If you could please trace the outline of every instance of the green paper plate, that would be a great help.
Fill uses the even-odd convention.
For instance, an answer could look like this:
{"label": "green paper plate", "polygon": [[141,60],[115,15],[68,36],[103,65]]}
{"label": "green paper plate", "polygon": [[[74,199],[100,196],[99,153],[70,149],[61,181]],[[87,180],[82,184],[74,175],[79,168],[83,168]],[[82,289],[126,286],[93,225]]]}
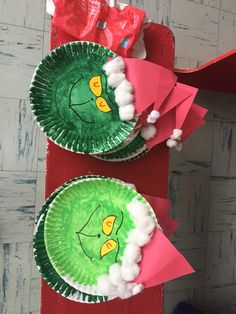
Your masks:
{"label": "green paper plate", "polygon": [[[130,230],[134,228],[134,224],[125,206],[135,197],[146,204],[155,218],[155,216],[150,206],[144,198],[134,190],[125,184],[113,179],[96,177],[98,178],[86,179],[73,183],[61,191],[50,204],[45,222],[45,228],[44,232],[46,249],[51,263],[61,278],[71,286],[84,292],[88,292],[92,294],[96,294],[96,285],[98,277],[108,273],[110,265],[121,261],[126,244],[127,235]],[[107,219],[113,219],[113,223],[107,230],[106,225]],[[109,246],[106,245],[109,241]]]}
{"label": "green paper plate", "polygon": [[146,146],[146,141],[141,137],[140,132],[127,146],[123,147],[122,144],[120,145],[121,149],[117,151],[110,153],[103,154],[94,156],[96,157],[103,160],[114,162],[119,162],[130,161],[141,157],[146,154],[148,150]]}
{"label": "green paper plate", "polygon": [[74,301],[85,303],[99,303],[108,301],[111,299],[106,296],[98,296],[85,293],[76,289],[72,287],[61,278],[53,267],[47,254],[44,238],[44,226],[48,208],[50,204],[61,191],[72,183],[82,179],[85,177],[79,177],[74,179],[67,182],[58,188],[47,200],[43,206],[41,211],[38,217],[38,222],[35,231],[33,244],[34,248],[34,254],[36,263],[39,270],[42,276],[52,289],[63,296]]}
{"label": "green paper plate", "polygon": [[136,123],[136,119],[129,122],[125,122],[120,120],[118,107],[115,101],[114,89],[108,86],[106,75],[102,68],[109,58],[117,56],[112,51],[98,44],[87,42],[71,42],[57,48],[45,57],[36,69],[32,82],[30,90],[30,101],[32,109],[38,123],[47,136],[57,144],[66,149],[71,151],[85,153],[101,153],[115,148],[127,138],[134,128]]}

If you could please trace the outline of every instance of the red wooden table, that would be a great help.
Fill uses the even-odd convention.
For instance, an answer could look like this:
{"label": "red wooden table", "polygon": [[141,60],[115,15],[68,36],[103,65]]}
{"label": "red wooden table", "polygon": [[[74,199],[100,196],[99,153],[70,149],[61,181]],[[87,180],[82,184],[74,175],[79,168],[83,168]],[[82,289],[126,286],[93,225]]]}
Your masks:
{"label": "red wooden table", "polygon": [[[99,160],[90,156],[77,154],[67,151],[48,141],[47,156],[46,197],[48,197],[55,189],[66,181],[77,176],[90,174],[103,175],[120,179],[127,182],[135,184],[139,192],[166,198],[168,193],[169,152],[165,143],[156,147],[145,156],[135,161],[124,163],[111,163]],[[71,301],[61,296],[55,292],[42,280],[41,299],[41,314],[128,314],[161,314],[163,305],[163,286],[154,287],[146,290],[140,294],[127,300],[116,300],[100,304],[84,304]],[[147,50],[147,60],[157,63],[169,69],[173,70],[174,51],[174,40],[172,32],[164,26],[152,24],[145,31],[145,42]],[[64,34],[60,34],[60,30],[52,29],[52,49],[61,44],[76,39]]]}

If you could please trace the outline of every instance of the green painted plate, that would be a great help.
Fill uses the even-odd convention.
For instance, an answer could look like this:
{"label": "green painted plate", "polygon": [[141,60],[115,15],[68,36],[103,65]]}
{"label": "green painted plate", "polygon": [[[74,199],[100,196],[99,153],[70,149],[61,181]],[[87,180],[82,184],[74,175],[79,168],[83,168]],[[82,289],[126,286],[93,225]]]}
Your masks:
{"label": "green painted plate", "polygon": [[[126,208],[127,204],[135,197],[146,204],[152,213],[153,212],[150,206],[143,197],[134,190],[125,184],[113,179],[96,177],[82,180],[71,184],[58,194],[51,203],[48,208],[48,212],[45,221],[44,237],[47,253],[51,263],[60,277],[71,286],[78,290],[95,295],[97,290],[96,284],[99,277],[108,273],[110,265],[121,261],[126,244],[128,232],[134,228],[134,223]],[[109,224],[105,223],[109,220]]]}
{"label": "green painted plate", "polygon": [[55,198],[64,188],[68,186],[72,183],[80,180],[85,177],[79,177],[74,179],[67,182],[58,188],[47,200],[43,206],[38,218],[37,226],[36,226],[33,243],[35,260],[38,268],[42,276],[52,289],[63,296],[71,300],[84,303],[98,303],[105,302],[111,300],[105,296],[99,296],[88,294],[74,288],[64,281],[58,274],[52,265],[48,256],[45,245],[44,236],[44,228],[45,220],[47,213],[48,207]]}
{"label": "green painted plate", "polygon": [[102,68],[109,58],[117,56],[112,51],[98,44],[87,42],[72,42],[61,46],[50,52],[40,63],[35,72],[30,89],[30,101],[32,109],[38,123],[47,136],[58,145],[70,151],[91,154],[95,154],[105,152],[113,149],[123,142],[133,130],[137,121],[135,119],[129,122],[120,121],[118,106],[115,101],[114,89],[108,86],[106,75]]}

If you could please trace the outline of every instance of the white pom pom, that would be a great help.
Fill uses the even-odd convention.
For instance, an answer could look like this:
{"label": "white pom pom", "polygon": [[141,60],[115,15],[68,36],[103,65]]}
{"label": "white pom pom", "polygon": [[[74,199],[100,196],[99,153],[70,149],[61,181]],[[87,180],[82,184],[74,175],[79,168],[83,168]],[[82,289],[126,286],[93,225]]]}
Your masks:
{"label": "white pom pom", "polygon": [[124,121],[129,121],[133,119],[135,114],[135,107],[132,105],[126,105],[128,106],[120,107],[119,110],[119,115],[121,120]]}
{"label": "white pom pom", "polygon": [[143,219],[136,222],[137,228],[142,232],[148,235],[152,233],[155,227],[155,223],[151,216],[146,216],[144,217],[143,218]]}
{"label": "white pom pom", "polygon": [[175,140],[180,140],[182,135],[183,131],[179,129],[175,129],[174,128],[173,133],[170,138],[170,139]]}
{"label": "white pom pom", "polygon": [[166,143],[168,147],[172,148],[176,147],[178,143],[177,142],[177,141],[172,139],[168,139]]}
{"label": "white pom pom", "polygon": [[133,293],[132,289],[131,289],[129,284],[122,284],[124,285],[120,285],[118,288],[118,296],[122,299],[126,299],[130,298],[133,294]]}
{"label": "white pom pom", "polygon": [[130,104],[132,104],[133,100],[134,100],[134,96],[130,93],[125,91],[121,91],[120,93],[116,93],[116,95],[115,100],[119,107],[120,106],[126,106]]}
{"label": "white pom pom", "polygon": [[108,84],[113,87],[115,88],[119,86],[121,82],[125,79],[125,74],[123,73],[113,73],[109,76],[108,77]]}
{"label": "white pom pom", "polygon": [[121,268],[121,272],[123,279],[127,281],[131,281],[135,279],[138,275],[140,271],[140,269],[138,265],[136,264],[128,265],[130,264],[122,264]]}
{"label": "white pom pom", "polygon": [[134,296],[135,295],[136,295],[143,291],[144,287],[142,284],[137,284],[135,286],[134,284],[132,291]]}
{"label": "white pom pom", "polygon": [[135,198],[133,198],[133,200],[127,205],[127,209],[130,213],[134,219],[135,220],[140,220],[149,213],[147,208],[143,203],[139,201]]}
{"label": "white pom pom", "polygon": [[131,230],[128,235],[128,242],[136,245],[140,247],[141,247],[147,244],[150,240],[149,236],[136,229],[132,230]]}
{"label": "white pom pom", "polygon": [[155,136],[157,131],[155,127],[156,126],[154,126],[150,124],[147,125],[147,126],[141,129],[141,135],[146,141],[149,140]]}
{"label": "white pom pom", "polygon": [[116,296],[117,294],[117,287],[111,284],[110,279],[108,275],[105,275],[98,278],[97,286],[97,290],[99,295]]}
{"label": "white pom pom", "polygon": [[115,73],[124,72],[125,66],[125,65],[124,61],[122,57],[117,57],[112,60],[107,62],[107,63],[103,65],[103,70],[107,73],[105,74],[110,75],[111,73]]}
{"label": "white pom pom", "polygon": [[160,113],[156,110],[153,110],[149,115],[147,119],[147,122],[150,123],[155,123],[158,119],[160,117]]}
{"label": "white pom pom", "polygon": [[125,249],[123,259],[124,263],[129,264],[137,263],[140,259],[141,253],[141,248],[134,244],[127,244],[126,248]]}
{"label": "white pom pom", "polygon": [[183,147],[183,145],[184,144],[180,143],[174,148],[178,151],[182,151]]}
{"label": "white pom pom", "polygon": [[121,275],[121,269],[120,265],[116,263],[116,264],[111,265],[109,269],[109,273],[110,281],[113,285],[117,286],[123,283],[123,279]]}
{"label": "white pom pom", "polygon": [[121,83],[116,89],[115,91],[115,95],[116,95],[122,91],[128,92],[131,93],[133,92],[133,87],[131,83],[126,79],[124,79]]}

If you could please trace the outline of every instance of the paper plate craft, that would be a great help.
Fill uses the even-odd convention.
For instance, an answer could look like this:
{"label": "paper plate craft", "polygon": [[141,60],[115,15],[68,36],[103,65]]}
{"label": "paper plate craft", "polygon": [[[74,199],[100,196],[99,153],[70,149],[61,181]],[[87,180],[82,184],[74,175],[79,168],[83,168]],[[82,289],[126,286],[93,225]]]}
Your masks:
{"label": "paper plate craft", "polygon": [[[144,197],[131,187],[123,182],[114,179],[102,177],[80,177],[66,183],[53,193],[46,202],[39,217],[34,238],[34,251],[36,262],[44,278],[53,289],[65,297],[81,302],[92,303],[104,302],[119,297],[125,299],[139,293],[146,287],[153,286],[172,279],[193,272],[192,268],[183,257],[171,244],[162,232],[153,209]],[[167,269],[171,263],[171,272]]]}
{"label": "paper plate craft", "polygon": [[[107,76],[103,69],[103,65],[108,61],[110,57],[117,57],[114,53],[108,49],[100,45],[87,42],[74,42],[62,46],[54,50],[44,58],[35,71],[30,90],[30,99],[32,110],[38,123],[47,136],[53,141],[64,148],[75,152],[88,153],[100,153],[114,148],[127,138],[134,128],[136,121],[134,114],[134,107],[129,103],[127,118],[127,106],[120,110],[116,102],[114,85],[117,80],[123,81],[125,76],[123,72],[117,74],[113,80],[113,86],[109,85]],[[133,96],[130,93],[132,101]]]}
{"label": "paper plate craft", "polygon": [[[138,59],[121,58],[110,50],[100,45],[89,42],[71,42],[57,48],[47,55],[39,65],[35,72],[30,90],[30,100],[32,109],[37,121],[45,133],[52,141],[66,149],[80,153],[92,154],[96,157],[110,161],[122,161],[131,160],[143,155],[156,145],[164,141],[170,147],[179,149],[187,131],[182,128],[184,122],[189,116],[197,90],[187,85],[176,83],[176,77],[171,71],[153,63]],[[198,114],[207,111],[198,105]],[[204,123],[203,116],[195,128]]]}

